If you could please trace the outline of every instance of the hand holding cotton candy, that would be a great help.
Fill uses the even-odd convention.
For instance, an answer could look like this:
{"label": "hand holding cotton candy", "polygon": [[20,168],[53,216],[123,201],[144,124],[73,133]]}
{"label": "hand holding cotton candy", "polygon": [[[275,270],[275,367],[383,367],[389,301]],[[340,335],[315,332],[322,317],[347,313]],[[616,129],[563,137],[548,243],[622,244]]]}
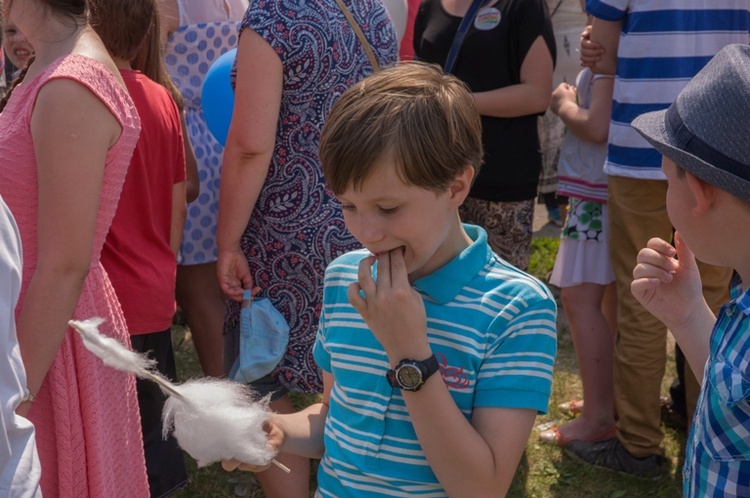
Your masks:
{"label": "hand holding cotton candy", "polygon": [[138,377],[156,382],[168,396],[162,417],[164,437],[173,431],[178,444],[197,461],[200,467],[223,460],[235,459],[242,462],[262,467],[273,463],[289,473],[288,469],[274,459],[275,450],[268,445],[265,424],[271,414],[267,399],[254,401],[253,392],[249,387],[229,380],[211,379],[193,379],[177,386],[153,370],[155,363],[144,355],[131,351],[116,340],[99,334],[98,327],[104,320],[98,317],[84,321],[69,321],[69,325],[79,333],[85,346],[106,364],[116,369],[132,373]]}

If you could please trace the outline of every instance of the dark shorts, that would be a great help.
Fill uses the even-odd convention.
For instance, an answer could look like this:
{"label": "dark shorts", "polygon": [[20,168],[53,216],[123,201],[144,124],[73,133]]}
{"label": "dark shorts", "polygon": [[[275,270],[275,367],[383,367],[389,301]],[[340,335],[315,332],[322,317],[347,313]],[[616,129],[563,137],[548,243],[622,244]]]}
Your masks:
{"label": "dark shorts", "polygon": [[[182,452],[172,434],[164,440],[162,436],[162,414],[166,397],[157,384],[149,380],[136,379],[136,387],[140,411],[145,455],[150,492],[152,498],[169,496],[187,484],[188,480]],[[149,357],[157,361],[157,370],[171,381],[176,380],[176,369],[170,329],[160,332],[131,336],[132,349],[137,352],[148,353]]]}

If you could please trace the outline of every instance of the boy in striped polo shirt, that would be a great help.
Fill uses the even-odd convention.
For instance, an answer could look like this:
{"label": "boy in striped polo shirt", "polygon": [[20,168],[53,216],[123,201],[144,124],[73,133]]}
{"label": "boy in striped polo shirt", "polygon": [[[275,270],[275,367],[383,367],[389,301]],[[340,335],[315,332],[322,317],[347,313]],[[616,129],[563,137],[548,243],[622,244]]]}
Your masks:
{"label": "boy in striped polo shirt", "polygon": [[[747,255],[750,239],[750,150],[747,142],[750,132],[750,45],[730,45],[718,53],[681,93],[669,109],[640,116],[632,124],[664,157],[662,168],[668,180],[667,209],[676,230],[674,247],[661,238],[654,238],[639,252],[632,285],[632,293],[644,307],[664,323],[674,335],[696,373],[702,373],[703,383],[687,445],[683,477],[684,497],[750,496],[750,326],[750,260]],[[723,306],[717,320],[702,294],[696,258],[736,269],[743,282],[736,298]]]}
{"label": "boy in striped polo shirt", "polygon": [[323,371],[324,389],[322,402],[293,415],[275,415],[269,429],[269,442],[281,451],[322,459],[318,472],[318,497],[505,496],[538,413],[546,413],[556,349],[556,307],[546,286],[492,254],[483,229],[461,223],[457,210],[466,197],[482,158],[480,119],[470,93],[460,81],[433,66],[413,62],[388,68],[356,84],[336,101],[321,136],[321,157],[327,182],[342,204],[347,227],[366,248],[335,259],[326,270],[323,307],[314,355]]}
{"label": "boy in striped polo shirt", "polygon": [[[600,42],[604,48],[601,60],[592,67],[594,73],[615,74],[607,160],[610,251],[618,296],[618,310],[614,360],[614,386],[617,415],[617,437],[605,445],[580,442],[566,448],[567,453],[586,462],[642,477],[657,477],[663,472],[660,445],[662,441],[660,394],[666,361],[667,329],[636,301],[629,290],[638,251],[653,237],[670,238],[672,231],[665,204],[666,184],[659,153],[630,126],[634,118],[647,112],[666,109],[695,74],[725,45],[750,42],[750,0],[586,0],[586,10],[595,17],[590,40]],[[727,288],[732,270],[700,262],[699,266],[706,300],[715,311],[728,299]],[[684,376],[688,415],[694,406],[699,386],[687,368]],[[583,62],[586,47],[581,46]]]}

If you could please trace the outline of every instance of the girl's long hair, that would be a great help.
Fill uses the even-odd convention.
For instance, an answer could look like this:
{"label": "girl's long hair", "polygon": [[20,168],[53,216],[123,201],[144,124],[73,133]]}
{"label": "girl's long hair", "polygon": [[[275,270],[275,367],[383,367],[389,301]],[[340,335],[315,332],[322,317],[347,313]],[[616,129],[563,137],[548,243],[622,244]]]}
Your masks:
{"label": "girl's long hair", "polygon": [[145,76],[167,88],[181,112],[184,107],[184,100],[181,93],[174,84],[168,73],[164,62],[161,31],[160,17],[157,6],[155,11],[155,15],[152,23],[144,39],[140,49],[133,59],[130,61],[133,68],[142,72]]}

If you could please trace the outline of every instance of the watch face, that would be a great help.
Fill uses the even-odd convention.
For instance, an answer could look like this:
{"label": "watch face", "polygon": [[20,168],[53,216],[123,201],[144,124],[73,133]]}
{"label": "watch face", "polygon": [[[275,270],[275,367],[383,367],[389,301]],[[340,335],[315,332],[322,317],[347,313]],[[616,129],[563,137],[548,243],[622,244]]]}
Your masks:
{"label": "watch face", "polygon": [[406,388],[413,388],[419,385],[422,381],[422,373],[416,365],[407,364],[399,367],[396,373],[399,384]]}

